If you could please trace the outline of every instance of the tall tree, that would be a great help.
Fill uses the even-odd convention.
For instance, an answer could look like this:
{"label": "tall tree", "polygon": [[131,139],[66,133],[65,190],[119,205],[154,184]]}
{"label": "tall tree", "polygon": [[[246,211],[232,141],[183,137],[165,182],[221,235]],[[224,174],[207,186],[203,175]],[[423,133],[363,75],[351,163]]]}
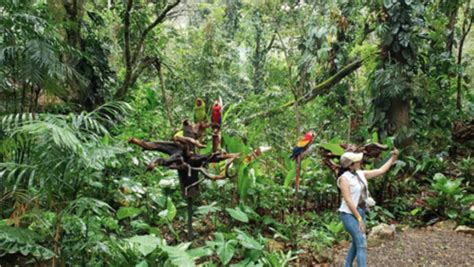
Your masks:
{"label": "tall tree", "polygon": [[[381,39],[379,65],[370,75],[370,86],[373,97],[373,113],[372,120],[373,126],[377,128],[381,136],[391,135],[401,133],[402,129],[409,127],[410,123],[410,104],[413,94],[413,78],[417,71],[417,30],[422,26],[423,20],[419,17],[424,8],[420,1],[395,0],[393,1],[384,1],[380,18],[380,26],[378,29],[378,33]],[[402,137],[399,141],[402,141],[405,145],[409,143],[409,138]]]}
{"label": "tall tree", "polygon": [[461,0],[441,0],[440,3],[440,7],[446,16],[448,20],[446,27],[447,32],[446,45],[446,50],[451,56],[455,40],[455,28],[457,20],[459,7],[461,6],[463,1]]}
{"label": "tall tree", "polygon": [[[179,4],[181,0],[168,1],[166,0],[160,1],[153,5],[155,16],[144,28],[143,25],[137,25],[133,23],[134,21],[143,22],[143,18],[139,18],[140,14],[142,16],[146,15],[143,10],[137,10],[139,5],[133,0],[124,1],[125,7],[123,25],[124,48],[125,72],[125,76],[122,84],[116,92],[115,97],[119,99],[124,97],[127,93],[130,87],[132,87],[145,69],[159,60],[159,57],[155,55],[147,55],[146,42],[150,35],[156,27],[164,22],[169,16],[171,11]],[[133,29],[134,34],[131,33]]]}
{"label": "tall tree", "polygon": [[252,58],[253,73],[252,74],[252,83],[256,94],[264,92],[264,81],[265,77],[264,68],[266,60],[267,55],[272,47],[275,41],[276,33],[273,34],[270,40],[267,45],[264,35],[264,25],[261,14],[259,10],[255,10],[253,14],[253,25],[255,29],[255,36],[254,38],[255,42],[255,46]]}
{"label": "tall tree", "polygon": [[460,66],[459,70],[457,74],[457,95],[456,99],[457,107],[458,111],[461,111],[462,107],[462,75],[463,77],[462,69],[463,71],[462,65],[462,61],[463,49],[465,40],[471,29],[473,23],[474,17],[470,4],[472,4],[470,0],[466,2],[465,8],[463,13],[464,17],[461,30],[461,34],[459,42],[457,61],[458,66]]}
{"label": "tall tree", "polygon": [[64,25],[62,34],[65,42],[72,52],[63,54],[64,61],[75,66],[76,70],[86,79],[82,81],[73,80],[65,86],[68,88],[68,100],[80,106],[81,109],[92,110],[105,102],[107,98],[110,98],[109,90],[116,78],[114,73],[110,67],[108,59],[109,52],[106,48],[106,44],[110,41],[105,37],[99,38],[96,33],[100,29],[104,26],[104,22],[98,10],[88,7],[88,0],[53,0],[47,2],[50,12],[53,17],[52,23]]}

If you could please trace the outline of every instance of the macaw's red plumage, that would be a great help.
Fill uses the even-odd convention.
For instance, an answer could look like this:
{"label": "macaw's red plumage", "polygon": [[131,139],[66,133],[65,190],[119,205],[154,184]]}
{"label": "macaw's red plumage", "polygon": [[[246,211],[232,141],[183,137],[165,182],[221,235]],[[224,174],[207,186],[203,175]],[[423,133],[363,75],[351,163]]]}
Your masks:
{"label": "macaw's red plumage", "polygon": [[313,143],[315,134],[313,131],[309,131],[301,138],[299,140],[297,144],[293,149],[292,154],[290,157],[291,159],[296,160],[296,168],[295,172],[296,172],[295,184],[296,192],[298,192],[299,188],[300,181],[301,163],[302,155],[309,147],[312,143]]}
{"label": "macaw's red plumage", "polygon": [[221,124],[222,118],[221,113],[221,109],[222,109],[220,104],[218,100],[215,100],[213,105],[212,108],[211,120],[212,124],[217,125],[215,126],[220,126]]}
{"label": "macaw's red plumage", "polygon": [[296,160],[298,156],[299,156],[308,149],[309,146],[313,143],[314,139],[314,133],[313,131],[309,131],[301,138],[299,140],[297,144],[293,149],[292,154],[290,157],[291,159]]}

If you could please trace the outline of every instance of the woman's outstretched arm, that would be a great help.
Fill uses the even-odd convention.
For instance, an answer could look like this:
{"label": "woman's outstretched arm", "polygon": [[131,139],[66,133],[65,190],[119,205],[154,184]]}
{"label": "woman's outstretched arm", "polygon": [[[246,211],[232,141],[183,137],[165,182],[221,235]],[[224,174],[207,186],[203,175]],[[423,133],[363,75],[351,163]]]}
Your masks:
{"label": "woman's outstretched arm", "polygon": [[363,171],[364,174],[367,179],[373,178],[383,174],[387,172],[396,160],[397,160],[399,153],[398,149],[396,149],[391,152],[392,155],[390,159],[378,169]]}

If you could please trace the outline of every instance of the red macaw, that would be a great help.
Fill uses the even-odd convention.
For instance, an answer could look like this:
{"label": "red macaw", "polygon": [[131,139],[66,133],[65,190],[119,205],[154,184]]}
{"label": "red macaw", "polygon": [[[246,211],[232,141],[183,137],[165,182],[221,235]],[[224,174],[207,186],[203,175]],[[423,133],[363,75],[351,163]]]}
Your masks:
{"label": "red macaw", "polygon": [[296,160],[296,182],[295,180],[296,188],[296,192],[298,192],[300,181],[300,177],[301,161],[303,154],[310,146],[313,143],[315,135],[314,131],[309,131],[301,138],[299,140],[297,144],[293,149],[292,154],[290,157],[291,159]]}
{"label": "red macaw", "polygon": [[211,121],[214,126],[220,127],[222,121],[221,110],[222,108],[219,100],[216,99],[212,107]]}

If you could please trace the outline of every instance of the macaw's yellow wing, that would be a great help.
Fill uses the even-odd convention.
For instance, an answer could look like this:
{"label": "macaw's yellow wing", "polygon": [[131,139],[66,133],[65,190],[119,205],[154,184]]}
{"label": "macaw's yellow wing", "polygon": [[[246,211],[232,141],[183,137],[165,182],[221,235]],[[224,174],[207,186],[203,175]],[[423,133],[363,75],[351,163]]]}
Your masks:
{"label": "macaw's yellow wing", "polygon": [[297,144],[298,145],[296,146],[301,148],[307,146],[310,142],[310,140],[307,140],[303,138],[299,140]]}
{"label": "macaw's yellow wing", "polygon": [[184,134],[183,130],[179,130],[181,131],[176,132],[174,136],[175,137],[183,137],[184,135]]}

